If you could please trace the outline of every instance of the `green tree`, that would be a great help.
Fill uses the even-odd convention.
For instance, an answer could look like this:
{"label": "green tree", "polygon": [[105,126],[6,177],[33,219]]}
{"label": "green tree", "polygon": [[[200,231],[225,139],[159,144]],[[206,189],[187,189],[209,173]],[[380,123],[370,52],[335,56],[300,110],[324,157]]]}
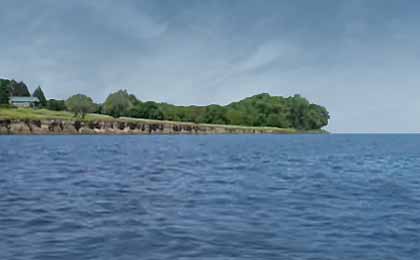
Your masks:
{"label": "green tree", "polygon": [[103,113],[110,115],[116,118],[128,115],[128,111],[133,107],[132,101],[136,98],[134,97],[129,95],[126,90],[120,90],[116,92],[109,95],[103,105]]}
{"label": "green tree", "polygon": [[329,114],[327,110],[323,107],[318,105],[312,104],[311,104],[304,114],[304,121],[305,121],[307,125],[307,129],[320,129],[328,124]]}
{"label": "green tree", "polygon": [[157,103],[149,101],[150,102],[140,103],[138,104],[130,110],[129,114],[131,117],[140,118],[152,119],[159,120],[163,120],[164,118],[164,114],[159,107]]}
{"label": "green tree", "polygon": [[9,95],[10,97],[9,89],[5,83],[6,82],[0,81],[0,105],[8,105],[9,103]]}
{"label": "green tree", "polygon": [[266,93],[262,93],[230,104],[226,106],[213,105],[205,106],[179,106],[163,103],[151,103],[148,108],[143,106],[137,107],[130,112],[131,116],[146,118],[156,118],[156,111],[162,111],[164,120],[174,120],[201,123],[224,124],[231,124],[249,126],[270,126],[284,128],[294,128],[304,130],[320,129],[328,124],[329,116],[328,111],[323,107],[315,104],[311,104],[308,100],[299,95],[286,98],[279,96],[272,96]]}
{"label": "green tree", "polygon": [[91,113],[95,111],[96,107],[91,98],[86,96],[87,95],[80,94],[79,94],[71,96],[68,100],[67,98],[66,105],[67,109],[75,114],[75,117],[80,116],[82,117],[80,118],[84,118],[87,113]]}
{"label": "green tree", "polygon": [[141,101],[139,101],[135,95],[131,94],[129,96],[130,104],[131,102],[132,106],[138,105],[137,104],[141,103]]}
{"label": "green tree", "polygon": [[226,113],[227,121],[228,119],[228,124],[235,125],[243,125],[244,121],[245,121],[243,117],[244,115],[244,114],[237,110],[232,109],[228,109]]}
{"label": "green tree", "polygon": [[14,80],[11,80],[8,85],[11,97],[12,96],[22,96],[29,97],[31,96],[29,91],[28,88],[25,83],[21,82],[19,82],[19,83]]}
{"label": "green tree", "polygon": [[288,121],[285,115],[280,113],[278,114],[271,114],[267,117],[266,122],[266,126],[276,127],[283,128],[289,128],[290,126]]}
{"label": "green tree", "polygon": [[43,91],[39,85],[34,92],[32,96],[38,98],[40,102],[39,103],[40,107],[47,107],[48,103]]}
{"label": "green tree", "polygon": [[199,123],[221,124],[227,124],[229,120],[227,119],[226,114],[226,108],[223,107],[218,105],[209,105],[204,108],[203,111],[198,120]]}
{"label": "green tree", "polygon": [[163,114],[163,118],[164,120],[175,121],[181,121],[180,115],[180,111],[181,109],[177,106],[165,103],[160,103],[159,106]]}
{"label": "green tree", "polygon": [[95,103],[95,109],[94,113],[101,114],[103,110],[103,104],[101,103]]}
{"label": "green tree", "polygon": [[58,111],[62,111],[66,110],[65,100],[61,100],[49,99],[47,103],[47,108],[50,110]]}
{"label": "green tree", "polygon": [[295,96],[289,98],[289,102],[290,110],[289,119],[291,122],[292,127],[298,129],[303,130],[307,130],[311,129],[310,124],[307,119],[309,119],[304,115],[309,112],[308,111],[310,106],[310,104],[307,99],[306,99],[299,95],[295,95]]}

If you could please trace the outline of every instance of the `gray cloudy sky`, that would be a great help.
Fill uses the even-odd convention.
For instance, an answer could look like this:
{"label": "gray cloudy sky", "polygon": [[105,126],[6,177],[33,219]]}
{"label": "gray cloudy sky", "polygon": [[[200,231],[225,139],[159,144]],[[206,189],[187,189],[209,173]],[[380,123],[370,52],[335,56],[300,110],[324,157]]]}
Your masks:
{"label": "gray cloudy sky", "polygon": [[181,104],[223,104],[262,92],[286,96],[299,93],[316,103],[326,106],[332,115],[329,130],[337,132],[417,132],[420,128],[420,0],[330,0],[280,1],[249,0],[191,1],[187,0],[147,1],[76,0],[68,1],[44,0],[30,1],[0,0],[0,77],[24,80],[32,89],[40,84],[49,98],[64,98],[79,92],[92,96],[97,102],[102,102],[110,91],[126,89],[142,100],[153,100]]}

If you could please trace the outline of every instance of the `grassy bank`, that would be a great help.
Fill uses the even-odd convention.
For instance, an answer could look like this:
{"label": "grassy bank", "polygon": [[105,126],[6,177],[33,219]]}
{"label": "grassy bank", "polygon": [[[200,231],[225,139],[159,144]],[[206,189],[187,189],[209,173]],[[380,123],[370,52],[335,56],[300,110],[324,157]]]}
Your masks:
{"label": "grassy bank", "polygon": [[[72,113],[64,111],[54,111],[43,109],[15,108],[0,108],[0,119],[19,120],[74,120],[76,119]],[[109,116],[100,114],[87,114],[85,118],[81,121],[118,121],[131,122],[156,123],[160,124],[163,123],[167,124],[188,125],[196,125],[193,123],[184,122],[166,121],[145,119],[141,119],[124,117],[117,119],[115,119]],[[323,130],[307,131],[299,131],[295,129],[286,128],[266,127],[254,127],[231,125],[198,124],[198,125],[213,127],[233,128],[236,129],[245,129],[266,130],[268,131],[273,130],[277,132],[281,132],[290,134],[299,133],[327,133]]]}
{"label": "grassy bank", "polygon": [[[69,112],[63,111],[55,111],[44,109],[15,108],[0,108],[0,119],[21,120],[74,120],[74,114]],[[88,114],[83,121],[103,120],[113,120],[113,118],[109,116],[105,115],[95,114]]]}

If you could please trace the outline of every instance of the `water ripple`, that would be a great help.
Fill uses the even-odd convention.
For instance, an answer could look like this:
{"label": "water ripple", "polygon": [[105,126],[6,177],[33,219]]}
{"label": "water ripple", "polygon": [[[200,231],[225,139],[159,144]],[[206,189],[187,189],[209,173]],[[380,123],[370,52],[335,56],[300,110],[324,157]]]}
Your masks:
{"label": "water ripple", "polygon": [[0,236],[0,259],[334,259],[420,259],[420,174],[420,139],[414,135],[391,135],[269,136],[108,136],[0,137],[0,155]]}

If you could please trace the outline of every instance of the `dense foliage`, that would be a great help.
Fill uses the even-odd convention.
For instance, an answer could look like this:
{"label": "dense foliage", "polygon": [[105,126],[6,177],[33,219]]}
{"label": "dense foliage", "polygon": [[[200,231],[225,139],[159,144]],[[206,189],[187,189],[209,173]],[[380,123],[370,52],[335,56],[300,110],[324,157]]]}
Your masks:
{"label": "dense foliage", "polygon": [[135,106],[130,109],[128,115],[128,116],[138,118],[145,118],[150,119],[161,120],[165,119],[164,113],[162,111],[157,103],[150,101],[143,103],[139,101],[137,101]]}
{"label": "dense foliage", "polygon": [[7,87],[9,91],[9,95],[12,96],[19,96],[30,97],[31,95],[25,83],[21,82],[19,82],[19,83],[14,80],[12,80],[0,79],[0,84],[5,84]]}
{"label": "dense foliage", "polygon": [[133,104],[132,99],[126,90],[120,90],[116,92],[109,95],[106,100],[102,107],[103,113],[110,115],[114,117],[118,117],[127,115],[129,110],[132,108]]}
{"label": "dense foliage", "polygon": [[[159,103],[151,101],[143,102],[137,99],[134,95],[130,95],[126,90],[120,90],[109,95],[103,104],[95,104],[90,97],[80,94],[70,97],[67,101],[51,99],[47,101],[42,90],[39,86],[32,96],[38,97],[42,106],[51,110],[60,111],[67,110],[73,112],[77,116],[84,117],[86,113],[100,113],[110,115],[116,118],[124,116],[149,119],[202,123],[251,126],[266,126],[284,128],[293,128],[301,130],[311,130],[320,129],[328,124],[329,114],[325,107],[311,103],[299,94],[291,97],[272,96],[266,93],[257,95],[223,106],[219,105],[197,106],[180,106],[164,103]],[[9,96],[15,95],[20,96],[28,95],[29,91],[24,83],[18,83],[13,80],[0,80],[0,103],[7,104]]]}
{"label": "dense foliage", "polygon": [[68,100],[67,98],[66,105],[67,109],[75,114],[75,117],[79,116],[83,118],[84,118],[87,113],[91,113],[95,111],[96,107],[91,98],[86,96],[82,94],[72,95]]}
{"label": "dense foliage", "polygon": [[9,103],[9,98],[10,94],[9,89],[6,82],[0,79],[0,105],[8,105]]}
{"label": "dense foliage", "polygon": [[[329,116],[328,111],[323,107],[315,104],[311,104],[308,100],[298,95],[286,98],[275,96],[271,96],[265,93],[253,96],[240,101],[232,103],[226,106],[215,105],[203,106],[177,106],[165,103],[147,102],[142,102],[136,99],[125,91],[120,91],[113,94],[107,99],[106,107],[114,109],[104,109],[104,112],[115,117],[122,116],[151,119],[190,122],[216,124],[228,124],[250,126],[268,126],[286,128],[294,128],[303,130],[320,129],[328,124]],[[114,100],[117,101],[114,105]]]}
{"label": "dense foliage", "polygon": [[65,111],[67,109],[64,100],[60,100],[50,99],[47,103],[47,109],[55,111]]}
{"label": "dense foliage", "polygon": [[35,90],[32,96],[35,97],[37,97],[39,100],[39,106],[42,107],[47,107],[47,100],[40,86],[38,86]]}

